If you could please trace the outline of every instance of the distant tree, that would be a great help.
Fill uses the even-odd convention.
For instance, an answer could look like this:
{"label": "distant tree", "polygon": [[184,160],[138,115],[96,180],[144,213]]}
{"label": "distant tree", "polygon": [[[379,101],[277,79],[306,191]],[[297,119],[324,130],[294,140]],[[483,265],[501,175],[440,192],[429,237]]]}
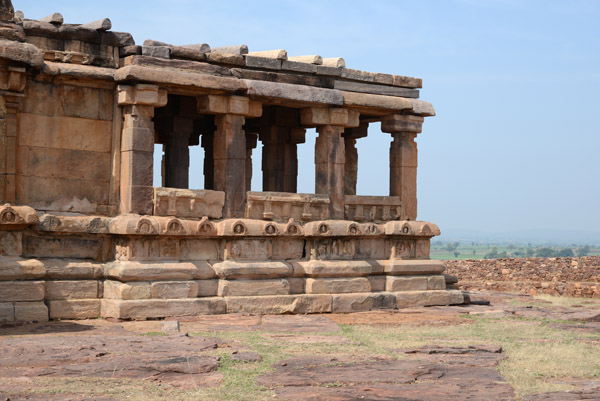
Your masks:
{"label": "distant tree", "polygon": [[473,255],[476,255],[476,250],[475,249],[472,251]]}
{"label": "distant tree", "polygon": [[533,257],[535,253],[534,249],[530,247],[528,247],[526,251],[526,257]]}
{"label": "distant tree", "polygon": [[542,247],[544,248],[539,248],[536,253],[536,256],[545,258],[548,257],[553,257],[555,254],[554,250],[550,248],[546,247]]}
{"label": "distant tree", "polygon": [[460,254],[460,252],[454,251],[454,255],[456,259]]}
{"label": "distant tree", "polygon": [[506,247],[511,250],[512,250],[516,248],[517,247],[513,244],[511,243]]}
{"label": "distant tree", "polygon": [[446,250],[449,252],[453,252],[456,248],[451,242],[448,242],[446,246]]}
{"label": "distant tree", "polygon": [[475,242],[473,240],[472,245],[473,246],[475,246]]}
{"label": "distant tree", "polygon": [[572,249],[570,248],[563,248],[563,249],[558,252],[557,252],[556,256],[561,257],[573,257],[574,255],[574,253]]}
{"label": "distant tree", "polygon": [[498,252],[497,247],[492,247],[492,248],[488,253],[484,255],[484,259],[494,259],[498,258]]}
{"label": "distant tree", "polygon": [[587,256],[589,253],[591,249],[592,248],[588,245],[584,245],[586,246],[579,248],[577,252],[577,256],[581,257],[583,256]]}
{"label": "distant tree", "polygon": [[453,244],[455,250],[456,249],[460,246],[460,242],[456,241],[458,242],[454,242]]}

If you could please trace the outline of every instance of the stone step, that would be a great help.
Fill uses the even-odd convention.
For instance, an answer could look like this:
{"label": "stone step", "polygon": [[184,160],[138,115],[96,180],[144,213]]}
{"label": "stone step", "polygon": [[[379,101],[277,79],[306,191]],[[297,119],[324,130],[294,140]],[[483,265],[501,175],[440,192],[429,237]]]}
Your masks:
{"label": "stone step", "polygon": [[136,300],[125,300],[105,299],[101,300],[101,312],[103,317],[109,317],[123,319],[143,320],[147,318],[160,318],[182,316],[194,316],[199,315],[222,314],[227,312],[227,305],[225,298],[217,297],[206,297],[208,298],[185,299],[158,299]]}
{"label": "stone step", "polygon": [[438,306],[462,304],[464,301],[464,297],[461,291],[457,290],[441,290],[437,291],[413,291],[397,292],[395,293],[397,301],[397,308],[403,308],[421,306]]}
{"label": "stone step", "polygon": [[359,278],[310,278],[306,279],[305,293],[310,294],[337,294],[352,293],[371,292],[371,286],[370,282],[367,278],[361,277]]}

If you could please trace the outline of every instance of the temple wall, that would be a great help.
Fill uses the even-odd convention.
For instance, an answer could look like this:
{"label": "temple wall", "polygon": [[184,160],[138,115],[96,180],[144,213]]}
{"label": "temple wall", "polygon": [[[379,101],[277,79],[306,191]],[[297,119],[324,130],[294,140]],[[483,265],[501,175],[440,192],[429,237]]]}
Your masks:
{"label": "temple wall", "polygon": [[111,151],[113,131],[113,90],[109,89],[77,86],[61,83],[28,81],[20,110],[17,145],[16,199],[19,204],[29,205],[39,210],[106,214],[109,201],[109,186],[111,174]]}

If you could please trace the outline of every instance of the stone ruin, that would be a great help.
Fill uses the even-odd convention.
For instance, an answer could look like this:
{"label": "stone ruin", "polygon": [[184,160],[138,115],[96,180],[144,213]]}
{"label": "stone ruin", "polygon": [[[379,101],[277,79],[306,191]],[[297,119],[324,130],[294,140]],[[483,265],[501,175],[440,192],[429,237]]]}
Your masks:
{"label": "stone ruin", "polygon": [[[446,287],[443,262],[429,259],[431,238],[440,234],[437,225],[416,220],[417,137],[425,117],[435,115],[432,104],[418,99],[422,79],[348,69],[343,59],[317,56],[288,57],[286,50],[249,52],[246,45],[212,48],[206,44],[178,46],[152,40],[136,45],[130,33],[112,32],[109,18],[85,24],[65,24],[58,12],[40,20],[27,19],[6,0],[0,1],[0,279],[0,321],[36,321],[106,317],[128,319],[227,313],[278,314],[368,311],[374,309],[463,303],[463,293]],[[373,122],[381,122],[381,130],[393,137],[389,151],[390,196],[357,196],[357,144]],[[305,129],[316,128],[315,163],[315,194],[297,194],[297,146],[305,141]],[[204,189],[188,189],[190,145],[204,147]],[[252,152],[260,140],[262,147],[263,192],[251,192]],[[162,187],[153,187],[153,154],[156,144],[163,144]]]}

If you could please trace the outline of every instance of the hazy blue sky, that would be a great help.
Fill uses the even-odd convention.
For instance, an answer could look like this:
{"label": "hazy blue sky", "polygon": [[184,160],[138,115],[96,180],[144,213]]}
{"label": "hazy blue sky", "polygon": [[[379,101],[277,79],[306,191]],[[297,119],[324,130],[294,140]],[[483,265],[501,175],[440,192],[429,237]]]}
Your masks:
{"label": "hazy blue sky", "polygon": [[[444,230],[466,229],[493,233],[520,230],[587,231],[600,239],[600,1],[457,0],[453,1],[193,1],[189,0],[99,1],[12,1],[16,8],[24,11],[26,18],[40,18],[53,12],[62,12],[67,23],[84,23],[103,17],[111,18],[114,30],[131,32],[139,45],[147,38],[178,44],[206,42],[213,46],[245,43],[251,51],[285,48],[289,55],[319,54],[326,57],[342,56],[349,68],[421,77],[425,83],[420,98],[432,102],[438,115],[425,121],[423,133],[419,135],[419,219],[436,222]],[[387,195],[389,138],[374,125],[367,138],[359,140],[358,194]],[[299,191],[314,192],[313,159],[314,132],[307,133],[307,144],[300,147],[301,161]],[[260,188],[260,166],[255,166],[255,187]],[[201,182],[192,171],[192,184]]]}

